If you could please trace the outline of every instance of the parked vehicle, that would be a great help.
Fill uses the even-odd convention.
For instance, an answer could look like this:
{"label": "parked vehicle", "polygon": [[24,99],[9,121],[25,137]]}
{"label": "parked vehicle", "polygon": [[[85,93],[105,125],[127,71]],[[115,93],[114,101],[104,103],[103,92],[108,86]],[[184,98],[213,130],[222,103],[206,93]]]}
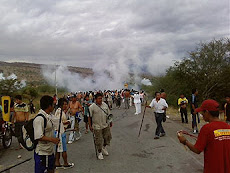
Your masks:
{"label": "parked vehicle", "polygon": [[13,132],[12,127],[10,120],[10,106],[11,100],[9,96],[2,96],[1,98],[2,106],[1,104],[0,115],[0,139],[2,142],[4,148],[9,148],[12,142],[12,136]]}
{"label": "parked vehicle", "polygon": [[11,146],[12,140],[12,128],[9,122],[3,121],[2,117],[1,119],[1,114],[0,117],[0,139],[2,142],[4,148],[9,148]]}

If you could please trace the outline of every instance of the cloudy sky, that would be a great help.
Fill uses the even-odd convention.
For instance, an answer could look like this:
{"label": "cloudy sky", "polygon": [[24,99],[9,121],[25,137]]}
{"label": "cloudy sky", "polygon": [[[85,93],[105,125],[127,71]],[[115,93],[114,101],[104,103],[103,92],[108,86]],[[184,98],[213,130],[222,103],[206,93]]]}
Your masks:
{"label": "cloudy sky", "polygon": [[197,44],[201,41],[205,42],[214,38],[220,38],[229,36],[229,0],[122,0],[15,0],[0,0],[0,60],[7,61],[20,61],[50,64],[53,63],[87,67],[97,67],[114,64],[117,65],[109,67],[115,69],[125,63],[128,68],[136,67],[140,70],[148,71],[152,73],[163,71],[176,60],[180,59],[186,56],[187,51],[193,50]]}

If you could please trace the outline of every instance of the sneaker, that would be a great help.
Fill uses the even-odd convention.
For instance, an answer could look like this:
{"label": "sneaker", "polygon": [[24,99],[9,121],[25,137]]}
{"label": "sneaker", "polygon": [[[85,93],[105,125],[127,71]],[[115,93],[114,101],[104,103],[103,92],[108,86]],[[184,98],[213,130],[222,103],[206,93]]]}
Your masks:
{"label": "sneaker", "polygon": [[109,154],[106,148],[107,147],[102,147],[102,153],[106,156],[110,155]]}
{"label": "sneaker", "polygon": [[72,144],[74,142],[72,141],[68,141],[68,144]]}
{"label": "sneaker", "polygon": [[56,167],[56,169],[62,169],[63,167],[63,165],[59,165],[54,167]]}
{"label": "sneaker", "polygon": [[154,139],[159,139],[160,137],[159,136],[155,136]]}
{"label": "sneaker", "polygon": [[161,137],[165,136],[166,134],[165,133],[161,133],[160,136]]}
{"label": "sneaker", "polygon": [[196,134],[196,130],[193,130],[193,134]]}
{"label": "sneaker", "polygon": [[63,165],[64,170],[65,169],[68,169],[74,167],[74,163],[68,163],[68,165]]}
{"label": "sneaker", "polygon": [[99,153],[98,155],[98,159],[101,160],[105,159],[104,158],[102,153]]}
{"label": "sneaker", "polygon": [[80,132],[79,131],[79,136],[75,138],[77,139],[75,140],[79,140],[82,136]]}

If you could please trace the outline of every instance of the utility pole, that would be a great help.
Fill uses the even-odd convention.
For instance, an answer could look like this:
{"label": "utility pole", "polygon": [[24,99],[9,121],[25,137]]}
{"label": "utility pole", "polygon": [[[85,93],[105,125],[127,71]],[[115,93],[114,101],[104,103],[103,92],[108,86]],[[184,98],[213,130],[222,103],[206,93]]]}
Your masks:
{"label": "utility pole", "polygon": [[55,63],[55,83],[56,95],[57,97],[57,82],[56,69],[57,65]]}

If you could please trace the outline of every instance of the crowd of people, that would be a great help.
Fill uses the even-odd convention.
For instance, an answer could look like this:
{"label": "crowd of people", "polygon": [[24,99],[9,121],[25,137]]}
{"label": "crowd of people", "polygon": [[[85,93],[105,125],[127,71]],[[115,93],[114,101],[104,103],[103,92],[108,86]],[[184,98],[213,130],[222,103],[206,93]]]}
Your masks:
{"label": "crowd of people", "polygon": [[[127,89],[118,90],[80,92],[72,93],[65,95],[59,99],[56,94],[52,97],[47,95],[42,97],[40,100],[40,109],[33,120],[34,136],[34,140],[37,141],[34,154],[35,166],[35,173],[48,171],[53,173],[55,169],[63,168],[64,169],[72,168],[75,163],[68,162],[67,151],[67,144],[71,144],[75,141],[79,140],[82,136],[79,126],[79,123],[83,120],[85,124],[85,135],[90,131],[93,132],[97,156],[98,160],[103,160],[104,156],[108,156],[109,154],[107,147],[110,143],[112,136],[110,130],[113,124],[109,118],[111,114],[111,110],[114,108],[121,109],[121,104],[124,103],[124,109],[128,109],[133,105],[138,106],[136,105],[143,102],[146,95],[143,91],[139,92]],[[23,139],[22,130],[30,119],[29,114],[35,114],[35,107],[32,100],[27,104],[21,100],[23,100],[22,95],[17,95],[12,99],[11,106],[11,116],[10,120],[15,128],[15,137],[17,137],[19,144],[17,150],[23,148],[22,141]],[[59,158],[62,156],[64,162],[62,165]],[[141,95],[137,104],[137,100],[136,95]],[[135,115],[141,113],[141,111],[136,111]],[[54,151],[54,144],[56,147],[56,151]],[[70,132],[68,137],[67,132]]]}
{"label": "crowd of people", "polygon": [[[181,94],[178,100],[179,111],[181,116],[181,120],[183,124],[184,123],[188,124],[188,107],[190,103],[190,108],[192,120],[192,127],[194,135],[199,133],[198,125],[200,122],[200,120],[201,114],[200,114],[196,111],[195,111],[198,107],[199,100],[198,97],[198,90],[196,89],[192,89],[191,98],[189,99],[187,99],[183,93]],[[224,112],[224,118],[226,122],[226,123],[230,124],[230,96],[228,95],[226,95],[224,104],[219,108],[220,112]]]}
{"label": "crowd of people", "polygon": [[[83,118],[85,125],[85,134],[89,133],[89,131],[93,132],[96,153],[99,160],[103,160],[105,156],[109,156],[108,147],[112,138],[110,129],[112,128],[113,124],[109,117],[112,117],[111,110],[114,109],[114,104],[116,109],[121,109],[121,102],[125,110],[134,105],[136,110],[135,115],[141,114],[141,107],[143,104],[147,108],[154,108],[155,119],[157,125],[154,139],[158,139],[166,135],[162,122],[166,121],[166,111],[168,107],[167,100],[167,95],[164,90],[157,91],[154,98],[148,106],[147,103],[148,97],[145,92],[126,89],[122,90],[116,90],[80,92],[72,93],[63,96],[63,98],[58,99],[56,95],[52,96],[43,96],[40,100],[40,109],[37,115],[33,120],[34,132],[34,138],[37,142],[34,154],[35,166],[35,172],[38,173],[47,171],[52,173],[56,169],[66,169],[74,167],[74,163],[68,162],[67,151],[67,143],[71,144],[75,141],[79,140],[82,136],[79,125]],[[223,110],[225,117],[227,123],[219,122],[219,104],[213,100],[208,100],[202,103],[201,107],[198,109],[198,89],[192,89],[191,99],[187,99],[184,94],[181,94],[178,103],[182,123],[189,123],[187,108],[191,104],[192,125],[193,133],[199,134],[198,139],[195,145],[191,144],[181,133],[178,133],[178,137],[181,143],[185,145],[194,152],[198,154],[205,150],[205,158],[211,160],[205,161],[205,170],[211,170],[210,165],[214,160],[210,159],[213,155],[209,150],[218,150],[218,157],[222,158],[224,153],[223,150],[230,153],[229,149],[225,147],[229,147],[230,135],[229,125],[230,121],[230,96],[226,94],[226,102],[223,106]],[[21,132],[22,128],[29,120],[29,106],[31,113],[34,113],[34,106],[32,102],[28,105],[22,101],[22,95],[17,95],[14,99],[14,103],[11,110],[13,112],[11,120],[15,126],[15,135],[18,139],[19,144],[19,148],[23,148],[20,144],[22,139]],[[200,121],[200,111],[203,116],[205,121],[209,122],[209,126],[207,124],[200,129],[197,128]],[[230,160],[223,161],[229,170]],[[65,164],[61,164],[60,160],[61,154]],[[67,138],[67,131],[70,131],[69,135]],[[54,144],[56,147],[56,152],[54,152]],[[217,165],[214,169],[220,169]],[[229,159],[229,156],[225,156],[224,158]]]}

